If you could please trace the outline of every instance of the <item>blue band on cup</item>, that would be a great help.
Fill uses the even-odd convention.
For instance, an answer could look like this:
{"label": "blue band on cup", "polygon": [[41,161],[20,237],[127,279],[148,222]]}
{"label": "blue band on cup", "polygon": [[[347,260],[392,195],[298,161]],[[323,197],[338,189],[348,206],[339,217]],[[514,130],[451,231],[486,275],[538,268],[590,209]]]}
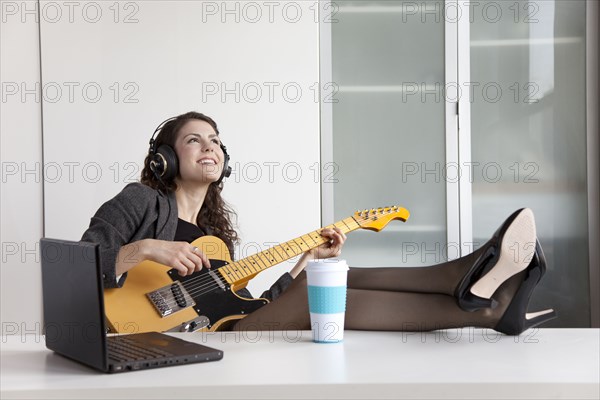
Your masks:
{"label": "blue band on cup", "polygon": [[330,286],[332,287],[314,286],[308,285],[308,290],[309,308],[311,313],[328,314],[341,313],[345,312],[346,300],[346,286]]}

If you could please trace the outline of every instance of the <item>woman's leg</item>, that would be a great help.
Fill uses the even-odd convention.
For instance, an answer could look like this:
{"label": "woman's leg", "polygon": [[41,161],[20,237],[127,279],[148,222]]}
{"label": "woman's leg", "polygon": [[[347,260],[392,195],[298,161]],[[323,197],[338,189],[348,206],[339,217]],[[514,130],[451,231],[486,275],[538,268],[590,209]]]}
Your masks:
{"label": "woman's leg", "polygon": [[[345,329],[366,330],[424,331],[449,328],[471,326],[486,328],[493,328],[503,314],[525,276],[523,271],[508,280],[499,288],[496,298],[499,304],[496,308],[470,312],[460,310],[455,298],[444,294],[355,289],[349,288],[347,294],[347,303]],[[249,315],[235,324],[233,330],[310,330],[310,323],[305,274],[301,273],[279,298]]]}
{"label": "woman's leg", "polygon": [[473,253],[455,260],[432,266],[420,267],[360,268],[350,268],[348,275],[348,288],[366,290],[378,290],[402,292],[435,293],[453,295],[457,285],[482,252],[483,247]]}
{"label": "woman's leg", "polygon": [[498,290],[497,296],[498,306],[473,312],[464,311],[458,306],[455,298],[444,294],[352,289],[348,290],[346,319],[345,320],[345,329],[364,330],[414,331],[427,331],[472,326],[482,328],[494,328],[506,310],[523,279],[524,273],[520,273],[506,281]]}

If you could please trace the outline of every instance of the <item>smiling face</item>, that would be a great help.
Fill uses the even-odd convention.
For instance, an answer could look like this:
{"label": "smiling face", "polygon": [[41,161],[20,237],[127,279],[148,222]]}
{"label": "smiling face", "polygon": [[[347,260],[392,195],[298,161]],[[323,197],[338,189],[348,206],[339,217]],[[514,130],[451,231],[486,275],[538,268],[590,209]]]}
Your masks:
{"label": "smiling face", "polygon": [[189,183],[208,184],[218,181],[223,168],[224,158],[224,154],[220,146],[220,139],[211,125],[204,121],[195,119],[187,122],[179,131],[174,147],[179,160],[179,176],[175,179],[184,183],[191,182]]}

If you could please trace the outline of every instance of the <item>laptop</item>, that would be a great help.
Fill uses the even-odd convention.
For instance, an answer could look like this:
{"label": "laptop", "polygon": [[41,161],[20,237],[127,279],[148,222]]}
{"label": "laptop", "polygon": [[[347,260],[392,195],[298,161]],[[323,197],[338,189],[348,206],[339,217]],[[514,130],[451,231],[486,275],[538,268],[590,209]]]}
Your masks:
{"label": "laptop", "polygon": [[41,246],[44,329],[47,348],[61,355],[104,372],[112,373],[219,360],[223,358],[223,351],[156,332],[127,334],[129,335],[107,336],[104,308],[103,283],[98,244],[43,238],[39,241]]}

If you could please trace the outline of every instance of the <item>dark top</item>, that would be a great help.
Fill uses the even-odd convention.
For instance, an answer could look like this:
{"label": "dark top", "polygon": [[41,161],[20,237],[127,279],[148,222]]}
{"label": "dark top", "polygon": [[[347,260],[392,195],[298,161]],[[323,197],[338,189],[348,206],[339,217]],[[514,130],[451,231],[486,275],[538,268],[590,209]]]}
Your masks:
{"label": "dark top", "polygon": [[178,217],[178,221],[174,241],[186,241],[190,243],[200,237],[207,235],[207,232],[203,229],[194,224],[188,222]]}
{"label": "dark top", "polygon": [[140,183],[130,183],[113,198],[104,203],[90,220],[90,225],[82,236],[82,241],[100,244],[100,260],[102,268],[105,288],[121,287],[127,279],[127,273],[122,274],[117,282],[115,270],[116,260],[121,247],[129,243],[148,238],[172,241],[176,231],[178,214],[176,201],[174,193],[165,194]]}

